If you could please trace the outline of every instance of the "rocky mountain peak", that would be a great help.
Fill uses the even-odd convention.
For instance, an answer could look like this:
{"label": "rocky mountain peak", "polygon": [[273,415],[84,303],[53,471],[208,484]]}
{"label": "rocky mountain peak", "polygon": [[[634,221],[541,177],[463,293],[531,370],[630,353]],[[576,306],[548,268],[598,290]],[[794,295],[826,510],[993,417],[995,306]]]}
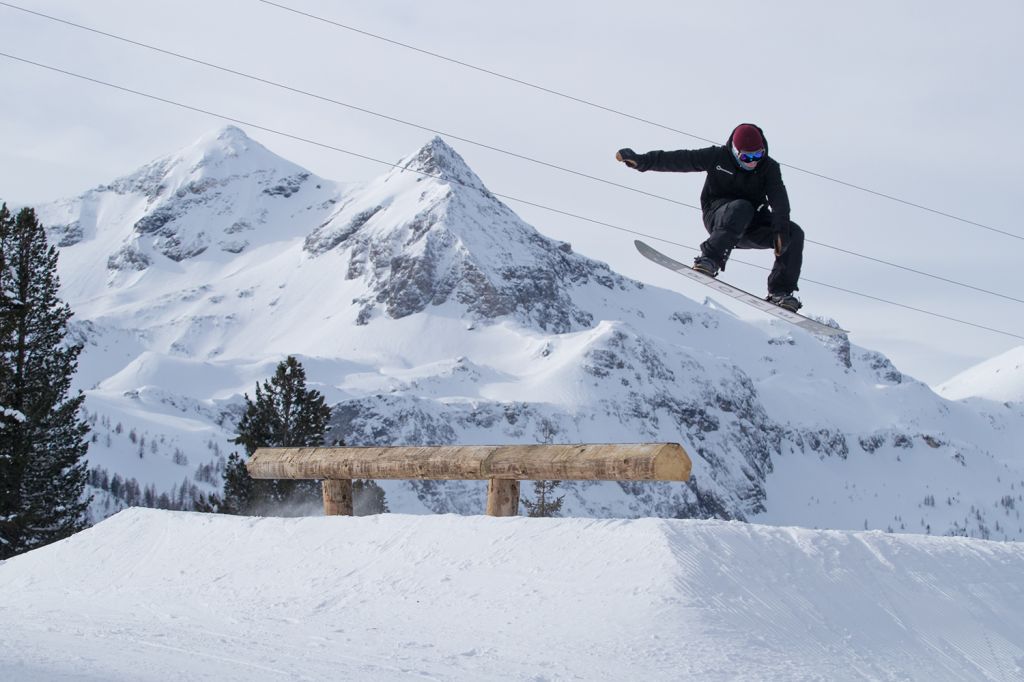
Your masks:
{"label": "rocky mountain peak", "polygon": [[221,148],[236,153],[239,151],[245,151],[249,145],[255,145],[256,147],[263,148],[260,144],[251,139],[244,131],[236,126],[229,124],[206,135],[201,139],[208,139],[212,138]]}
{"label": "rocky mountain peak", "polygon": [[155,160],[133,172],[110,183],[96,188],[94,192],[111,191],[120,194],[143,194],[151,201],[157,201],[161,196],[174,192],[191,183],[248,175],[261,170],[275,172],[279,169],[287,172],[299,168],[290,162],[272,153],[262,145],[248,137],[241,129],[230,125],[207,132],[191,144],[173,153]]}
{"label": "rocky mountain peak", "polygon": [[337,184],[322,180],[301,167],[277,155],[247,136],[239,127],[229,125],[208,132],[193,143],[79,197],[40,207],[56,242],[65,247],[92,240],[99,251],[92,256],[106,260],[108,269],[115,272],[142,271],[164,258],[177,262],[216,252],[237,254],[256,244],[282,238],[296,213],[326,213],[337,191]]}
{"label": "rocky mountain peak", "polygon": [[486,191],[483,182],[472,170],[463,158],[448,144],[441,137],[436,136],[415,153],[400,160],[395,173],[410,171],[433,177],[446,183],[464,186],[478,190]]}
{"label": "rocky mountain peak", "polygon": [[366,294],[358,298],[358,324],[368,324],[379,313],[396,320],[449,302],[458,305],[469,319],[484,320],[511,317],[538,330],[564,332],[589,327],[595,319],[590,303],[613,290],[631,290],[638,285],[611,272],[606,265],[573,253],[570,245],[543,236],[494,196],[455,150],[437,136],[401,162],[398,168],[348,195],[331,218],[306,237],[303,250],[315,257],[334,251],[347,261],[345,279],[364,281]]}
{"label": "rocky mountain peak", "polygon": [[263,169],[267,170],[293,166],[293,164],[271,152],[264,146],[248,137],[244,131],[234,125],[228,125],[204,134],[192,144],[170,157],[172,167],[179,163],[192,174],[198,173],[205,176],[216,175],[223,176],[241,174]]}

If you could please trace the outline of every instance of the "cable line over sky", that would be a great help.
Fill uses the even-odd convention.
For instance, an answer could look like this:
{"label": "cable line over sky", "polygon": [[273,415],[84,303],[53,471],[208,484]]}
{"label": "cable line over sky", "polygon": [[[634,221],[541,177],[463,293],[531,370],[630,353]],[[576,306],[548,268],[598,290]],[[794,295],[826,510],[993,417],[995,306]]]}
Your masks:
{"label": "cable line over sky", "polygon": [[[463,142],[533,163],[654,198],[700,211],[698,206],[615,182],[514,152],[489,144],[477,141],[345,102],[316,93],[169,50],[53,16],[31,10],[0,0],[0,5],[95,34],[233,75],[380,118]],[[811,239],[806,239],[807,243],[943,282],[1007,300],[1024,304],[1024,299],[1004,294],[935,274],[901,265],[890,261]]]}
{"label": "cable line over sky", "polygon": [[[277,135],[394,168],[405,168],[399,164],[383,160],[318,141],[237,118],[80,74],[6,53],[0,51],[0,56],[18,62],[166,104]],[[490,191],[493,196],[634,235],[696,251],[695,247],[559,209],[509,195]],[[1023,340],[1024,336],[960,319],[822,282],[804,278],[803,281],[842,292],[972,327]],[[768,268],[744,261],[734,260],[733,262],[764,270]],[[421,175],[438,179],[445,179],[441,176],[423,171],[412,170]],[[485,191],[455,180],[446,180],[463,186],[474,191]]]}
{"label": "cable line over sky", "polygon": [[[710,139],[582,98],[478,66],[474,64],[421,48],[349,25],[269,0],[255,0],[260,3],[327,24],[473,70],[587,106],[712,144],[717,145],[722,143]],[[804,168],[780,162],[785,167],[856,190],[864,192],[969,225],[1023,241],[1023,236],[917,203]]]}
{"label": "cable line over sky", "polygon": [[0,5],[52,21],[163,54],[291,92],[404,125],[422,130],[544,166],[640,194],[660,199],[679,205],[700,210],[697,206],[558,165],[485,143],[469,139],[447,132],[378,112],[323,95],[203,60],[87,26],[64,19],[32,10],[0,0]]}

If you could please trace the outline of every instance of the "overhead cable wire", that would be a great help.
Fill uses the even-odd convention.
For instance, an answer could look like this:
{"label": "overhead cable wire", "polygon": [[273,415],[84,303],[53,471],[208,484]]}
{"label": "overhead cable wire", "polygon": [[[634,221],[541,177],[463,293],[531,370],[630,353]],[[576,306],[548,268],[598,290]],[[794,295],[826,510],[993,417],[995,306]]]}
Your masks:
{"label": "overhead cable wire", "polygon": [[33,10],[0,0],[0,6],[18,10],[32,15],[136,46],[233,75],[332,104],[459,141],[564,172],[647,196],[664,200],[679,205],[700,210],[697,206],[643,190],[521,154],[513,151],[463,137],[349,103],[310,91],[298,88],[279,82],[145,43]]}
{"label": "overhead cable wire", "polygon": [[905,271],[982,293],[1019,303],[1024,303],[1024,299],[990,290],[949,278],[913,268],[865,254],[805,238],[806,242],[836,251]]}
{"label": "overhead cable wire", "polygon": [[[382,113],[316,93],[163,48],[57,17],[32,10],[1,0],[0,5],[98,35],[250,80],[397,123],[436,134],[533,163],[654,198],[700,211],[701,207],[658,194],[642,190],[495,146]],[[810,239],[805,239],[808,243],[901,270],[986,294],[1024,304],[1024,299],[1019,298],[955,280],[847,249]]]}
{"label": "overhead cable wire", "polygon": [[[442,175],[411,168],[305,137],[297,135],[203,108],[198,107],[102,80],[0,51],[0,56],[18,62],[166,104],[185,110],[209,116],[344,154],[394,168],[406,170],[428,177],[460,185],[468,189],[518,203],[634,235],[695,251],[699,250],[694,247],[660,237],[517,197],[476,187],[453,178],[446,178]],[[1024,336],[866,294],[834,285],[813,280],[805,277],[804,281],[835,290],[972,327],[1024,340]],[[736,259],[735,262],[763,270],[769,268]]]}
{"label": "overhead cable wire", "polygon": [[[636,115],[505,74],[419,47],[318,15],[307,12],[270,0],[255,0],[263,4],[416,52],[561,98],[616,115],[715,145],[722,144],[717,141]],[[818,172],[781,162],[782,166],[853,189],[896,202],[975,227],[1023,241],[1024,236],[911,201]]]}

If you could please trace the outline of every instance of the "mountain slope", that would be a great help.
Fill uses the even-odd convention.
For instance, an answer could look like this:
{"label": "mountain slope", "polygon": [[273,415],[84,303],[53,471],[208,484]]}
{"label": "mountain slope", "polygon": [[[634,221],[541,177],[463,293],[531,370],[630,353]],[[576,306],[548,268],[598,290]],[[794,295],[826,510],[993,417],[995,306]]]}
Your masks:
{"label": "mountain slope", "polygon": [[[705,305],[621,276],[532,228],[494,197],[453,149],[435,138],[381,177],[361,185],[338,185],[314,178],[228,127],[131,176],[147,182],[123,182],[39,210],[61,239],[73,223],[91,226],[63,249],[60,265],[65,294],[79,317],[74,331],[86,346],[80,379],[98,433],[90,457],[97,465],[153,484],[155,493],[200,482],[212,491],[244,393],[288,354],[298,355],[312,384],[334,405],[331,436],[353,444],[680,441],[695,460],[690,484],[565,483],[566,514],[722,517],[840,528],[872,528],[1010,538],[1024,537],[1017,509],[1024,473],[1017,448],[1024,430],[1024,412],[1016,407],[951,403],[894,367],[885,357],[841,338],[823,341],[782,323],[754,325],[739,320],[709,299]],[[390,506],[394,511],[478,513],[482,508],[484,484],[469,482],[386,482]],[[210,206],[233,221],[267,213],[237,254],[211,237]],[[190,192],[119,193],[118,187],[180,187],[208,177],[225,179],[208,202],[191,203]],[[108,259],[127,241],[147,257],[126,271]],[[178,206],[164,233],[142,231],[169,203]],[[307,177],[293,193],[264,193],[302,175]],[[168,248],[203,241],[206,250]],[[110,266],[98,276],[96,262]]]}
{"label": "mountain slope", "polygon": [[942,384],[937,390],[942,395],[953,400],[975,397],[1001,402],[1024,402],[1024,346],[1019,346],[966,370]]}

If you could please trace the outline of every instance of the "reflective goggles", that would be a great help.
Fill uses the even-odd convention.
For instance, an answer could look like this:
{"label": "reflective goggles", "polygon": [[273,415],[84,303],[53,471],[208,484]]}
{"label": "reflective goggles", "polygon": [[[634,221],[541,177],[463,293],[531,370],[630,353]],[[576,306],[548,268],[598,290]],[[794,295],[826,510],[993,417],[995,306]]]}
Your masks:
{"label": "reflective goggles", "polygon": [[738,157],[741,162],[748,163],[755,162],[761,160],[765,155],[764,149],[753,152],[738,152]]}

